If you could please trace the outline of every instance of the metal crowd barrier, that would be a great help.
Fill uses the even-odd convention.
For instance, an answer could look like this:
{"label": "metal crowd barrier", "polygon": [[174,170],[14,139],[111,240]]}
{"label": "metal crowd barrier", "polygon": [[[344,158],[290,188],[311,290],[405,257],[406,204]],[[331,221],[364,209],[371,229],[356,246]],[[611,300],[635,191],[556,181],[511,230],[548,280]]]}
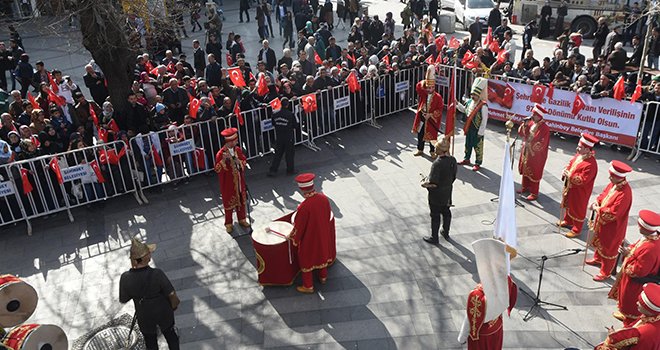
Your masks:
{"label": "metal crowd barrier", "polygon": [[642,152],[660,155],[660,120],[659,116],[660,112],[660,102],[648,101],[645,106],[640,124],[635,151],[632,160],[634,161],[638,159]]}
{"label": "metal crowd barrier", "polygon": [[126,144],[120,141],[77,149],[53,155],[47,155],[12,163],[0,169],[3,179],[10,179],[12,183],[2,182],[4,199],[0,201],[2,224],[26,220],[29,236],[32,231],[30,220],[39,217],[66,211],[72,223],[74,219],[70,209],[80,206],[90,204],[128,193],[133,193],[137,201],[142,205],[141,190],[134,180],[134,165]]}

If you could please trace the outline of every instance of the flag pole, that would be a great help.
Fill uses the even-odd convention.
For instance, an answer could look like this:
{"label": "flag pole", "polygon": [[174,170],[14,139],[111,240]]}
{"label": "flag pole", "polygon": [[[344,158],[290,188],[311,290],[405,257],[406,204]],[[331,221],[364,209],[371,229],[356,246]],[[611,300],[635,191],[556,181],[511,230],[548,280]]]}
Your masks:
{"label": "flag pole", "polygon": [[452,116],[453,120],[452,125],[454,129],[451,130],[451,138],[452,142],[451,153],[452,157],[454,156],[455,146],[455,137],[454,133],[456,117],[456,110],[457,102],[455,97],[456,93],[456,80],[457,66],[458,54],[457,56],[457,49],[454,53],[454,60],[452,80],[451,83],[454,85],[449,87],[451,92],[453,89],[453,95],[449,96],[452,103],[453,101],[453,114]]}

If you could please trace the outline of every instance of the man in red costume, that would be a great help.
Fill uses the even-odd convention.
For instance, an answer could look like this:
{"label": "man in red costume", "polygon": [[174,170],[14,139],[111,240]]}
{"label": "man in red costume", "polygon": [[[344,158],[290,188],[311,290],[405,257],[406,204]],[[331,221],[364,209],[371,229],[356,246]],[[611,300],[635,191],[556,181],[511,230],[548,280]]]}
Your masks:
{"label": "man in red costume", "polygon": [[539,103],[533,107],[531,120],[525,122],[520,125],[518,132],[521,137],[523,142],[519,164],[519,171],[522,176],[522,188],[517,192],[523,194],[529,192],[529,196],[525,199],[532,201],[538,199],[539,187],[540,183],[547,158],[550,138],[549,128],[543,119],[546,111]]}
{"label": "man in red costume", "polygon": [[615,350],[619,349],[632,350],[655,350],[660,348],[660,285],[652,283],[648,283],[643,286],[643,290],[640,294],[637,300],[637,307],[641,315],[640,319],[631,327],[617,330],[611,329],[605,341],[595,347],[595,350]]}
{"label": "man in red costume", "polygon": [[297,248],[299,264],[302,272],[303,285],[296,288],[300,293],[314,293],[312,270],[319,270],[319,279],[321,284],[325,284],[327,279],[327,267],[333,263],[336,257],[336,245],[334,221],[329,200],[324,194],[315,191],[314,186],[315,175],[310,173],[299,174],[295,179],[305,199],[298,207],[293,223],[294,227],[289,237]]}
{"label": "man in red costume", "polygon": [[444,104],[442,96],[435,91],[435,67],[431,65],[427,68],[426,79],[417,83],[416,87],[416,91],[419,97],[418,109],[413,124],[412,133],[418,136],[417,151],[413,154],[416,156],[422,156],[425,142],[430,142],[430,154],[433,159],[437,158],[433,144],[437,140],[440,127]]}
{"label": "man in red costume", "polygon": [[218,175],[220,186],[221,195],[225,212],[225,226],[228,234],[233,232],[233,219],[232,212],[236,210],[239,223],[243,228],[249,228],[250,224],[247,220],[246,210],[247,198],[245,175],[245,168],[247,163],[247,159],[238,145],[238,130],[235,128],[227,128],[220,133],[225,139],[225,145],[217,152],[215,162],[215,171]]}
{"label": "man in red costume", "polygon": [[609,278],[616,262],[619,248],[625,237],[629,212],[632,202],[632,191],[626,180],[626,175],[632,171],[631,167],[621,161],[613,160],[609,168],[610,182],[590,207],[597,212],[593,225],[595,236],[592,243],[596,251],[595,251],[593,259],[585,261],[588,265],[600,266],[600,273],[593,278],[596,281],[603,281]]}
{"label": "man in red costume", "polygon": [[600,141],[597,138],[589,134],[582,134],[577,147],[577,152],[562,173],[562,177],[564,181],[564,186],[561,206],[564,210],[564,217],[558,222],[558,226],[565,227],[571,227],[571,231],[566,234],[567,237],[572,238],[578,237],[581,233],[587,209],[588,204],[593,188],[598,169],[597,163],[594,157],[593,147]]}
{"label": "man in red costume", "polygon": [[[503,322],[501,313],[497,318],[490,320],[486,320],[487,302],[482,285],[478,284],[468,295],[467,308],[467,319],[469,323],[469,334],[467,340],[468,350],[501,350],[503,346]],[[517,286],[510,277],[508,277],[509,293],[509,306],[507,310],[509,314],[515,305],[517,298]]]}
{"label": "man in red costume", "polygon": [[627,248],[620,248],[620,253],[626,257],[616,281],[609,294],[610,298],[617,300],[618,311],[614,313],[614,317],[622,321],[625,327],[631,327],[641,316],[636,304],[637,299],[641,292],[645,278],[657,276],[660,272],[660,242],[658,239],[658,232],[660,229],[660,214],[654,212],[649,210],[641,210],[639,214],[638,224],[640,233],[643,237]]}

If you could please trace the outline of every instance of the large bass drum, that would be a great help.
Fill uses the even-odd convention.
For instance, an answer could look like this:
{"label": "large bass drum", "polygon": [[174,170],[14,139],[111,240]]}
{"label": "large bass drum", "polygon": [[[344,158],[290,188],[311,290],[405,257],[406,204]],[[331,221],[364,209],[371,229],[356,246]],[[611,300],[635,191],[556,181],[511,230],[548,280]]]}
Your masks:
{"label": "large bass drum", "polygon": [[38,300],[37,294],[33,287],[23,281],[19,278],[12,275],[0,275],[0,328],[9,328],[20,324],[26,321],[34,312],[36,308]]}
{"label": "large bass drum", "polygon": [[258,280],[261,285],[291,285],[299,271],[296,248],[288,239],[289,236],[293,229],[293,225],[285,221],[274,221],[266,228],[259,230],[255,230],[252,234],[252,240],[256,255],[257,263]]}
{"label": "large bass drum", "polygon": [[6,346],[14,350],[40,350],[44,349],[53,350],[68,350],[68,340],[66,335],[60,327],[53,325],[25,324],[14,328],[3,338],[2,343]]}

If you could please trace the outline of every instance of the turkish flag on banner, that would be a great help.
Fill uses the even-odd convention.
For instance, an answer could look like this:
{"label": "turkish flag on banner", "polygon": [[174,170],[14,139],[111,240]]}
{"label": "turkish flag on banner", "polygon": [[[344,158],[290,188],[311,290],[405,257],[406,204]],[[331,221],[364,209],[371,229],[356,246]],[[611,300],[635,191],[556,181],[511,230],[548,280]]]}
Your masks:
{"label": "turkish flag on banner", "polygon": [[631,104],[635,103],[641,96],[642,94],[642,88],[641,81],[638,80],[635,90],[631,97]]}
{"label": "turkish flag on banner", "polygon": [[63,97],[55,94],[52,90],[53,89],[47,89],[48,99],[50,101],[54,103],[58,106],[62,106],[66,105],[66,99]]}
{"label": "turkish flag on banner", "polygon": [[348,85],[349,90],[351,93],[355,93],[357,91],[361,90],[361,87],[356,75],[354,71],[351,71],[346,79],[346,81]]}
{"label": "turkish flag on banner", "polygon": [[33,108],[34,109],[40,109],[40,106],[36,100],[29,91],[28,93],[27,91],[27,97],[29,101]]}
{"label": "turkish flag on banner", "polygon": [[448,47],[451,49],[456,49],[460,47],[460,41],[454,36],[452,36],[449,42],[449,43]]}
{"label": "turkish flag on banner", "polygon": [[25,194],[27,194],[33,191],[33,187],[30,181],[28,176],[29,170],[27,169],[22,168],[20,170],[22,182],[23,192]]}
{"label": "turkish flag on banner", "polygon": [[57,180],[59,184],[63,184],[63,178],[61,172],[59,163],[57,157],[53,157],[50,161],[49,164],[49,168],[55,173]]}
{"label": "turkish flag on banner", "polygon": [[492,34],[492,27],[489,27],[488,30],[486,38],[485,38],[482,46],[485,47],[489,47],[490,43],[493,41]]}
{"label": "turkish flag on banner", "polygon": [[576,93],[576,96],[573,105],[572,112],[570,112],[574,115],[576,115],[585,107],[585,103],[584,100],[580,97],[578,93]]}
{"label": "turkish flag on banner", "polygon": [[196,98],[193,98],[189,103],[189,109],[188,111],[191,118],[195,119],[197,118],[197,114],[201,104],[200,100]]}
{"label": "turkish flag on banner", "polygon": [[98,118],[91,104],[89,104],[89,114],[92,119],[94,125],[96,126],[100,125],[99,124]]}
{"label": "turkish flag on banner", "polygon": [[105,181],[100,168],[96,160],[94,160],[89,163],[89,164],[96,176],[99,183],[104,183]]}
{"label": "turkish flag on banner", "polygon": [[507,83],[504,92],[503,96],[501,100],[504,107],[511,109],[512,107],[515,91],[511,85]]}
{"label": "turkish flag on banner", "polygon": [[531,102],[538,103],[543,103],[544,95],[545,97],[547,87],[543,85],[539,84],[535,84],[532,88],[532,93],[530,99]]}
{"label": "turkish flag on banner", "polygon": [[317,110],[317,104],[315,92],[310,94],[302,96],[302,100],[303,110],[308,113],[309,113],[313,112]]}
{"label": "turkish flag on banner", "polygon": [[497,41],[493,41],[488,45],[488,49],[495,54],[498,54],[501,50]]}
{"label": "turkish flag on banner", "polygon": [[272,108],[274,112],[280,111],[282,107],[281,100],[278,98],[276,98],[269,102],[269,103]]}
{"label": "turkish flag on banner", "polygon": [[265,80],[265,74],[261,74],[257,82],[257,92],[259,96],[264,96],[268,94],[269,90],[268,86]]}
{"label": "turkish flag on banner", "polygon": [[454,135],[455,122],[456,102],[455,93],[456,71],[457,70],[453,69],[450,85],[449,96],[448,95],[449,101],[447,111],[445,133],[445,135],[450,136]]}
{"label": "turkish flag on banner", "polygon": [[554,91],[554,85],[551,81],[549,84],[546,96],[550,99],[553,99]]}
{"label": "turkish flag on banner", "polygon": [[323,64],[323,62],[319,55],[315,51],[314,55],[314,59],[316,64],[319,65]]}
{"label": "turkish flag on banner", "polygon": [[613,97],[618,100],[621,101],[625,96],[625,84],[623,76],[621,76],[617,81],[614,86],[613,89]]}
{"label": "turkish flag on banner", "polygon": [[114,119],[111,119],[108,123],[107,125],[113,132],[118,133],[119,133],[120,129]]}
{"label": "turkish flag on banner", "polygon": [[241,88],[246,86],[243,76],[243,75],[239,67],[233,67],[235,68],[230,68],[229,67],[228,72],[230,79],[235,86]]}
{"label": "turkish flag on banner", "polygon": [[108,133],[106,129],[96,126],[99,139],[106,143],[108,142]]}
{"label": "turkish flag on banner", "polygon": [[429,63],[429,65],[434,63],[434,59],[432,53],[425,61],[428,65]]}
{"label": "turkish flag on banner", "polygon": [[59,88],[57,83],[54,80],[50,72],[47,72],[47,74],[50,86],[53,91],[53,92],[57,94],[59,92]]}
{"label": "turkish flag on banner", "polygon": [[232,66],[234,63],[232,57],[230,53],[227,53],[226,56],[226,60],[227,66]]}
{"label": "turkish flag on banner", "polygon": [[233,111],[233,112],[236,116],[240,125],[244,125],[244,120],[241,114],[241,110],[238,101],[236,101],[235,104]]}
{"label": "turkish flag on banner", "polygon": [[215,106],[216,104],[215,100],[211,92],[209,92],[208,96],[211,106]]}

